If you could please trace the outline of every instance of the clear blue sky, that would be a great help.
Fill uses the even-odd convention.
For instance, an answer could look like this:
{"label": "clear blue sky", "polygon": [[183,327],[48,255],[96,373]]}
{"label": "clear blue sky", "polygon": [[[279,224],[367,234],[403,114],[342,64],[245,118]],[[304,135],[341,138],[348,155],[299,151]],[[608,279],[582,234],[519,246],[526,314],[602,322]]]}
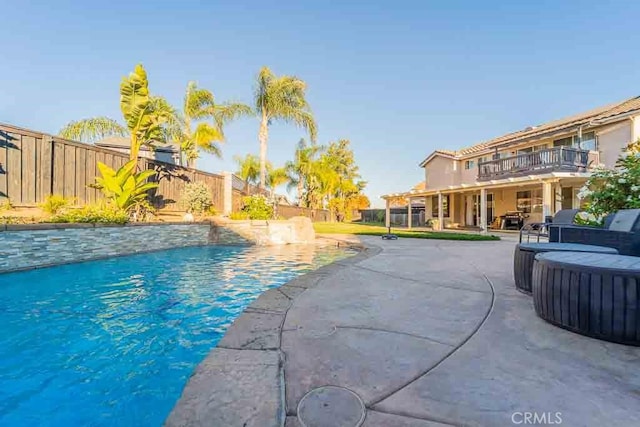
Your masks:
{"label": "clear blue sky", "polygon": [[[0,121],[55,134],[69,120],[101,115],[120,119],[118,93],[119,80],[140,61],[148,70],[151,90],[179,106],[189,79],[214,92],[218,100],[251,101],[254,75],[262,65],[269,65],[277,74],[295,74],[308,82],[308,96],[319,125],[319,143],[342,138],[350,139],[368,187],[366,191],[374,204],[380,205],[379,195],[408,189],[424,177],[417,164],[435,148],[458,148],[512,131],[640,94],[640,33],[638,29],[640,2],[634,1],[501,1],[370,1],[366,2],[278,1],[137,2],[131,1],[87,2],[22,2],[0,0],[4,14],[0,31]],[[209,171],[234,170],[233,155],[258,152],[257,120],[245,119],[228,126],[223,160],[206,157],[198,165]],[[290,158],[295,144],[304,133],[292,127],[276,125],[271,128],[268,157],[277,165]]]}

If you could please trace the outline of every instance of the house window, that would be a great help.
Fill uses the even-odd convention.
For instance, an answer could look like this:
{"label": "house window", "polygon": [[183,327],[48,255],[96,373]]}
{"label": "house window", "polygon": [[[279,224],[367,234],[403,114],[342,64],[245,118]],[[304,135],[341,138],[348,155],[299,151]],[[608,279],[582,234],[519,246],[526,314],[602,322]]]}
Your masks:
{"label": "house window", "polygon": [[517,210],[526,213],[531,213],[531,191],[519,191],[516,195]]}
{"label": "house window", "polygon": [[556,140],[553,141],[553,146],[556,147],[569,147],[573,146],[573,137],[571,136],[569,137],[563,138]]}
{"label": "house window", "polygon": [[553,142],[554,147],[570,147],[579,148],[585,150],[590,150],[594,151],[597,150],[597,144],[595,132],[588,132],[582,134],[582,138],[580,142],[577,135],[572,136],[559,139]]}
{"label": "house window", "polygon": [[474,166],[474,161],[472,160],[469,160],[465,161],[465,170],[468,170],[473,168]]}
{"label": "house window", "polygon": [[[583,149],[584,150],[589,150],[593,151],[597,150],[597,146],[595,132],[587,132],[589,133],[584,133],[583,132],[581,141],[579,143],[579,148]],[[576,137],[576,145],[578,145],[577,136]]]}
{"label": "house window", "polygon": [[[438,218],[439,216],[439,210],[438,195],[434,195],[436,196],[432,196],[432,218]],[[449,216],[449,195],[444,195],[442,196],[443,202],[443,217],[448,218]]]}
{"label": "house window", "polygon": [[516,193],[516,198],[517,210],[526,213],[538,213],[542,212],[542,190],[540,189],[538,190],[520,191]]}
{"label": "house window", "polygon": [[572,187],[562,187],[561,190],[561,208],[564,209],[572,209],[573,207],[573,194],[574,192]]}

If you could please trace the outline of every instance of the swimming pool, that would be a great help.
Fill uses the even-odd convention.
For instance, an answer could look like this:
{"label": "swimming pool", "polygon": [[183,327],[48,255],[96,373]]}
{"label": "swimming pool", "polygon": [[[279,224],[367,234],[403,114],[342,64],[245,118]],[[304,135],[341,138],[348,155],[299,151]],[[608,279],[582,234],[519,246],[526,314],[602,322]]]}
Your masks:
{"label": "swimming pool", "polygon": [[81,425],[160,426],[177,400],[192,370],[216,344],[232,321],[265,290],[282,285],[294,277],[341,258],[351,255],[354,251],[309,245],[260,248],[211,246],[184,248],[0,275],[0,426],[29,425],[72,426]]}

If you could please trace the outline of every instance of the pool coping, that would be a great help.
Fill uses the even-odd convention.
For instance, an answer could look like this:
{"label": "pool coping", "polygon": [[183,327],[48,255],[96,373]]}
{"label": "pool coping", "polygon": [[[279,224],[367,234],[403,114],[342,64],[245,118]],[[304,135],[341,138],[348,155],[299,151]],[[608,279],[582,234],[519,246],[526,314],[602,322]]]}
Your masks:
{"label": "pool coping", "polygon": [[199,221],[164,221],[142,222],[128,222],[123,224],[113,223],[52,223],[48,222],[17,224],[0,224],[0,232],[31,231],[70,229],[101,228],[107,228],[112,227],[116,228],[133,227],[177,225],[205,225],[213,223],[209,220],[203,220]]}
{"label": "pool coping", "polygon": [[297,277],[279,287],[265,291],[236,318],[218,344],[196,367],[164,424],[168,426],[233,425],[258,426],[284,426],[286,418],[284,367],[285,352],[281,351],[283,326],[288,312],[296,298],[337,272],[382,252],[382,248],[352,240],[353,236],[332,236],[323,239],[335,241],[337,245],[358,250],[357,254],[331,263]]}

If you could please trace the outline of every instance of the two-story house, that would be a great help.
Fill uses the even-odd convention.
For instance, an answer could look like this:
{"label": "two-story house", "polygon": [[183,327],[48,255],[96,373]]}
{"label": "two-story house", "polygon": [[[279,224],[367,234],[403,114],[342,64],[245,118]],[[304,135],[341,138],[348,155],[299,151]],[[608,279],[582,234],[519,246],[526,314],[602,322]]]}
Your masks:
{"label": "two-story house", "polygon": [[[611,168],[626,145],[640,138],[640,96],[573,116],[517,131],[485,142],[455,151],[436,150],[419,163],[425,173],[425,189],[385,195],[388,211],[391,201],[398,199],[425,199],[425,218],[434,220],[435,228],[478,227],[483,230],[506,227],[505,217],[522,216],[525,222],[539,222],[563,208],[578,208],[581,202],[576,195],[588,178],[593,167],[600,165]],[[411,210],[411,202],[406,209]]]}

